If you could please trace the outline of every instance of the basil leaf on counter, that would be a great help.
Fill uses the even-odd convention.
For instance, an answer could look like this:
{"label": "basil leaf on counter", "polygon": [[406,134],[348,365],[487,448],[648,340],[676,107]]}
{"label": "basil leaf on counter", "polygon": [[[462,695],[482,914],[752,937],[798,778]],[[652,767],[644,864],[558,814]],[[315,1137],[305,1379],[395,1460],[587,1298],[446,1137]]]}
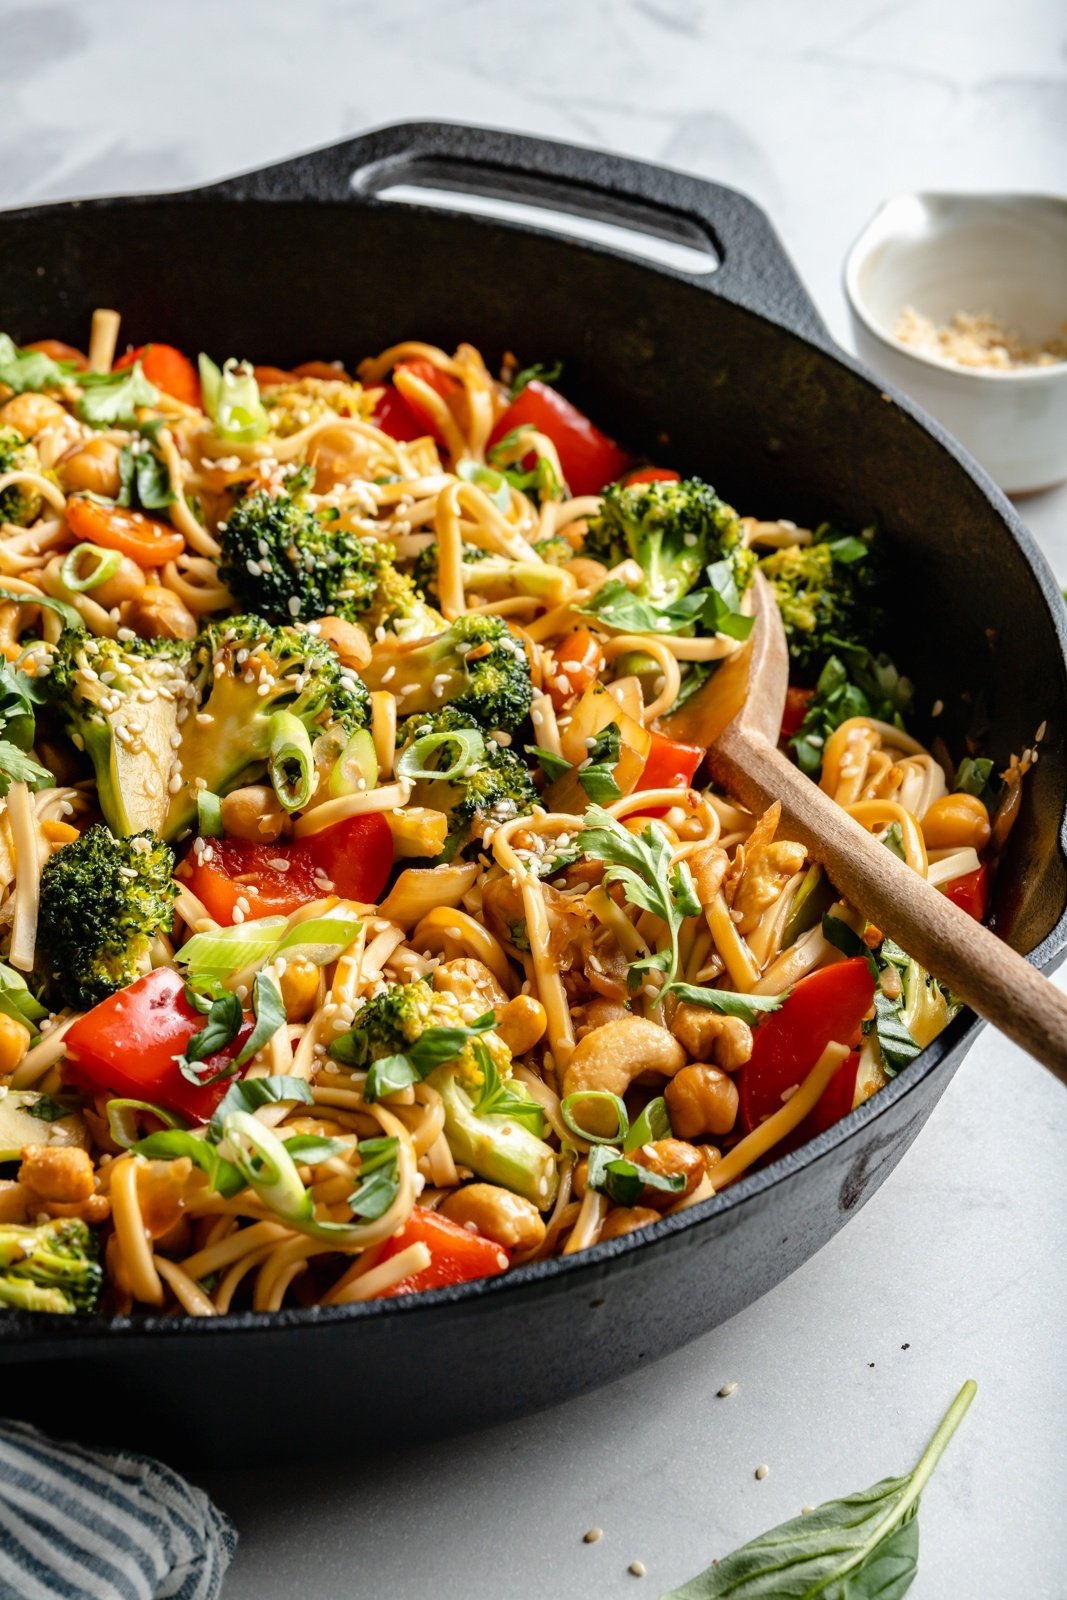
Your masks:
{"label": "basil leaf on counter", "polygon": [[977,1391],[970,1379],[961,1389],[913,1471],[902,1477],[885,1479],[865,1491],[820,1505],[812,1512],[795,1517],[736,1550],[698,1576],[662,1596],[661,1600],[866,1600],[902,1600],[916,1575],[918,1556],[918,1512],[921,1493]]}

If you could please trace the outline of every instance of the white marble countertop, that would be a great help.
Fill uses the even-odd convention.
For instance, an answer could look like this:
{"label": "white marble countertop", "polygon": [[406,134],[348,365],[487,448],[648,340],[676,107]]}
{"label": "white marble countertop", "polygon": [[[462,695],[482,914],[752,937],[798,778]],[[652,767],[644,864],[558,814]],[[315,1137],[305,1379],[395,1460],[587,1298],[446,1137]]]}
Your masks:
{"label": "white marble countertop", "polygon": [[[655,1595],[807,1503],[858,1489],[909,1466],[963,1378],[977,1377],[981,1394],[925,1497],[917,1600],[968,1595],[1057,1600],[1067,1592],[1061,1329],[1067,1305],[1063,1163],[1067,1096],[1012,1046],[986,1032],[945,1095],[925,1133],[869,1207],[813,1261],[753,1309],[669,1359],[556,1411],[456,1442],[328,1466],[289,1467],[216,1475],[209,1484],[242,1533],[224,1600],[338,1600],[338,1596],[495,1600],[504,1594],[613,1600],[635,1586],[627,1564],[640,1558],[649,1573],[635,1592]],[[404,117],[478,121],[588,143],[689,169],[744,189],[769,211],[833,332],[847,338],[839,270],[847,246],[882,197],[911,187],[1063,189],[1067,171],[1067,17],[1054,0],[1018,0],[1009,12],[992,0],[747,0],[543,1],[532,11],[483,0],[255,0],[188,0],[180,9],[119,0],[8,0],[0,9],[0,203],[192,184]],[[1067,489],[1022,504],[1061,581],[1067,581]],[[580,1539],[591,1524],[605,1529],[595,1546]],[[741,1385],[728,1401],[715,1396],[726,1380]]]}

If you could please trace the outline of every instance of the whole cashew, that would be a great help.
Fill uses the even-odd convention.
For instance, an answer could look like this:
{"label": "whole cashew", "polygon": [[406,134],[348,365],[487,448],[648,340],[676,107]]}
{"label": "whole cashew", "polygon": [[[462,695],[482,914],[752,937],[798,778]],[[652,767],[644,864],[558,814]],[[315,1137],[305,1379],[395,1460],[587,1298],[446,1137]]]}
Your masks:
{"label": "whole cashew", "polygon": [[[622,1097],[634,1079],[646,1072],[660,1073],[670,1078],[686,1064],[687,1057],[684,1048],[666,1029],[643,1018],[631,1016],[610,1021],[594,1029],[578,1042],[567,1066],[564,1079],[564,1095],[584,1090],[606,1090]],[[584,1119],[592,1129],[591,1110]]]}

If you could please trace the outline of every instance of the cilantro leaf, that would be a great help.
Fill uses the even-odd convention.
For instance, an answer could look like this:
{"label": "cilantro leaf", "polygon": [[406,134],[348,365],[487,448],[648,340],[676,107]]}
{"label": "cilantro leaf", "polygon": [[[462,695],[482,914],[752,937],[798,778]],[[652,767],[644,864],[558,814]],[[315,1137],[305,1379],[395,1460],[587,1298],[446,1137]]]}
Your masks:
{"label": "cilantro leaf", "polygon": [[83,373],[77,378],[84,391],[75,406],[76,416],[91,426],[101,428],[113,427],[132,428],[137,424],[137,407],[156,405],[160,398],[159,389],[145,376],[139,359],[128,368],[104,374]]}
{"label": "cilantro leaf", "polygon": [[0,333],[0,383],[17,393],[43,390],[56,387],[65,381],[76,370],[73,362],[57,363],[43,352],[20,349],[8,335]]}

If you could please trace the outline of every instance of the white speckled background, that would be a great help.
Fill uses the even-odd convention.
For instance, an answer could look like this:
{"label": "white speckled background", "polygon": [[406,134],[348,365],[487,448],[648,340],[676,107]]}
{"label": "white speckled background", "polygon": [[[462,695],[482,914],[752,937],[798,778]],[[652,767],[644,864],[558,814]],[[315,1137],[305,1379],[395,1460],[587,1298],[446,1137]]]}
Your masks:
{"label": "white speckled background", "polygon": [[[324,1600],[373,1595],[378,1600],[654,1596],[804,1504],[857,1489],[908,1466],[964,1376],[977,1377],[981,1395],[925,1498],[916,1600],[1061,1600],[1067,1592],[1064,1442],[1067,1095],[1014,1048],[987,1033],[953,1082],[923,1136],[869,1207],[816,1259],[751,1311],[677,1355],[581,1401],[513,1426],[413,1452],[383,1453],[324,1468],[289,1466],[281,1439],[275,1463],[259,1472],[215,1476],[210,1486],[242,1532],[224,1600]],[[807,0],[548,0],[524,9],[487,0],[229,0],[0,3],[0,204],[193,184],[402,117],[479,121],[602,146],[689,169],[744,189],[769,211],[833,332],[847,335],[838,271],[847,245],[884,195],[918,187],[1067,190],[1067,14],[1057,0]],[[1062,581],[1067,579],[1067,489],[1022,505]],[[729,1401],[714,1397],[725,1379],[741,1383]],[[638,1556],[649,1571],[639,1583],[625,1569]],[[592,1523],[606,1531],[594,1547],[580,1541]]]}

